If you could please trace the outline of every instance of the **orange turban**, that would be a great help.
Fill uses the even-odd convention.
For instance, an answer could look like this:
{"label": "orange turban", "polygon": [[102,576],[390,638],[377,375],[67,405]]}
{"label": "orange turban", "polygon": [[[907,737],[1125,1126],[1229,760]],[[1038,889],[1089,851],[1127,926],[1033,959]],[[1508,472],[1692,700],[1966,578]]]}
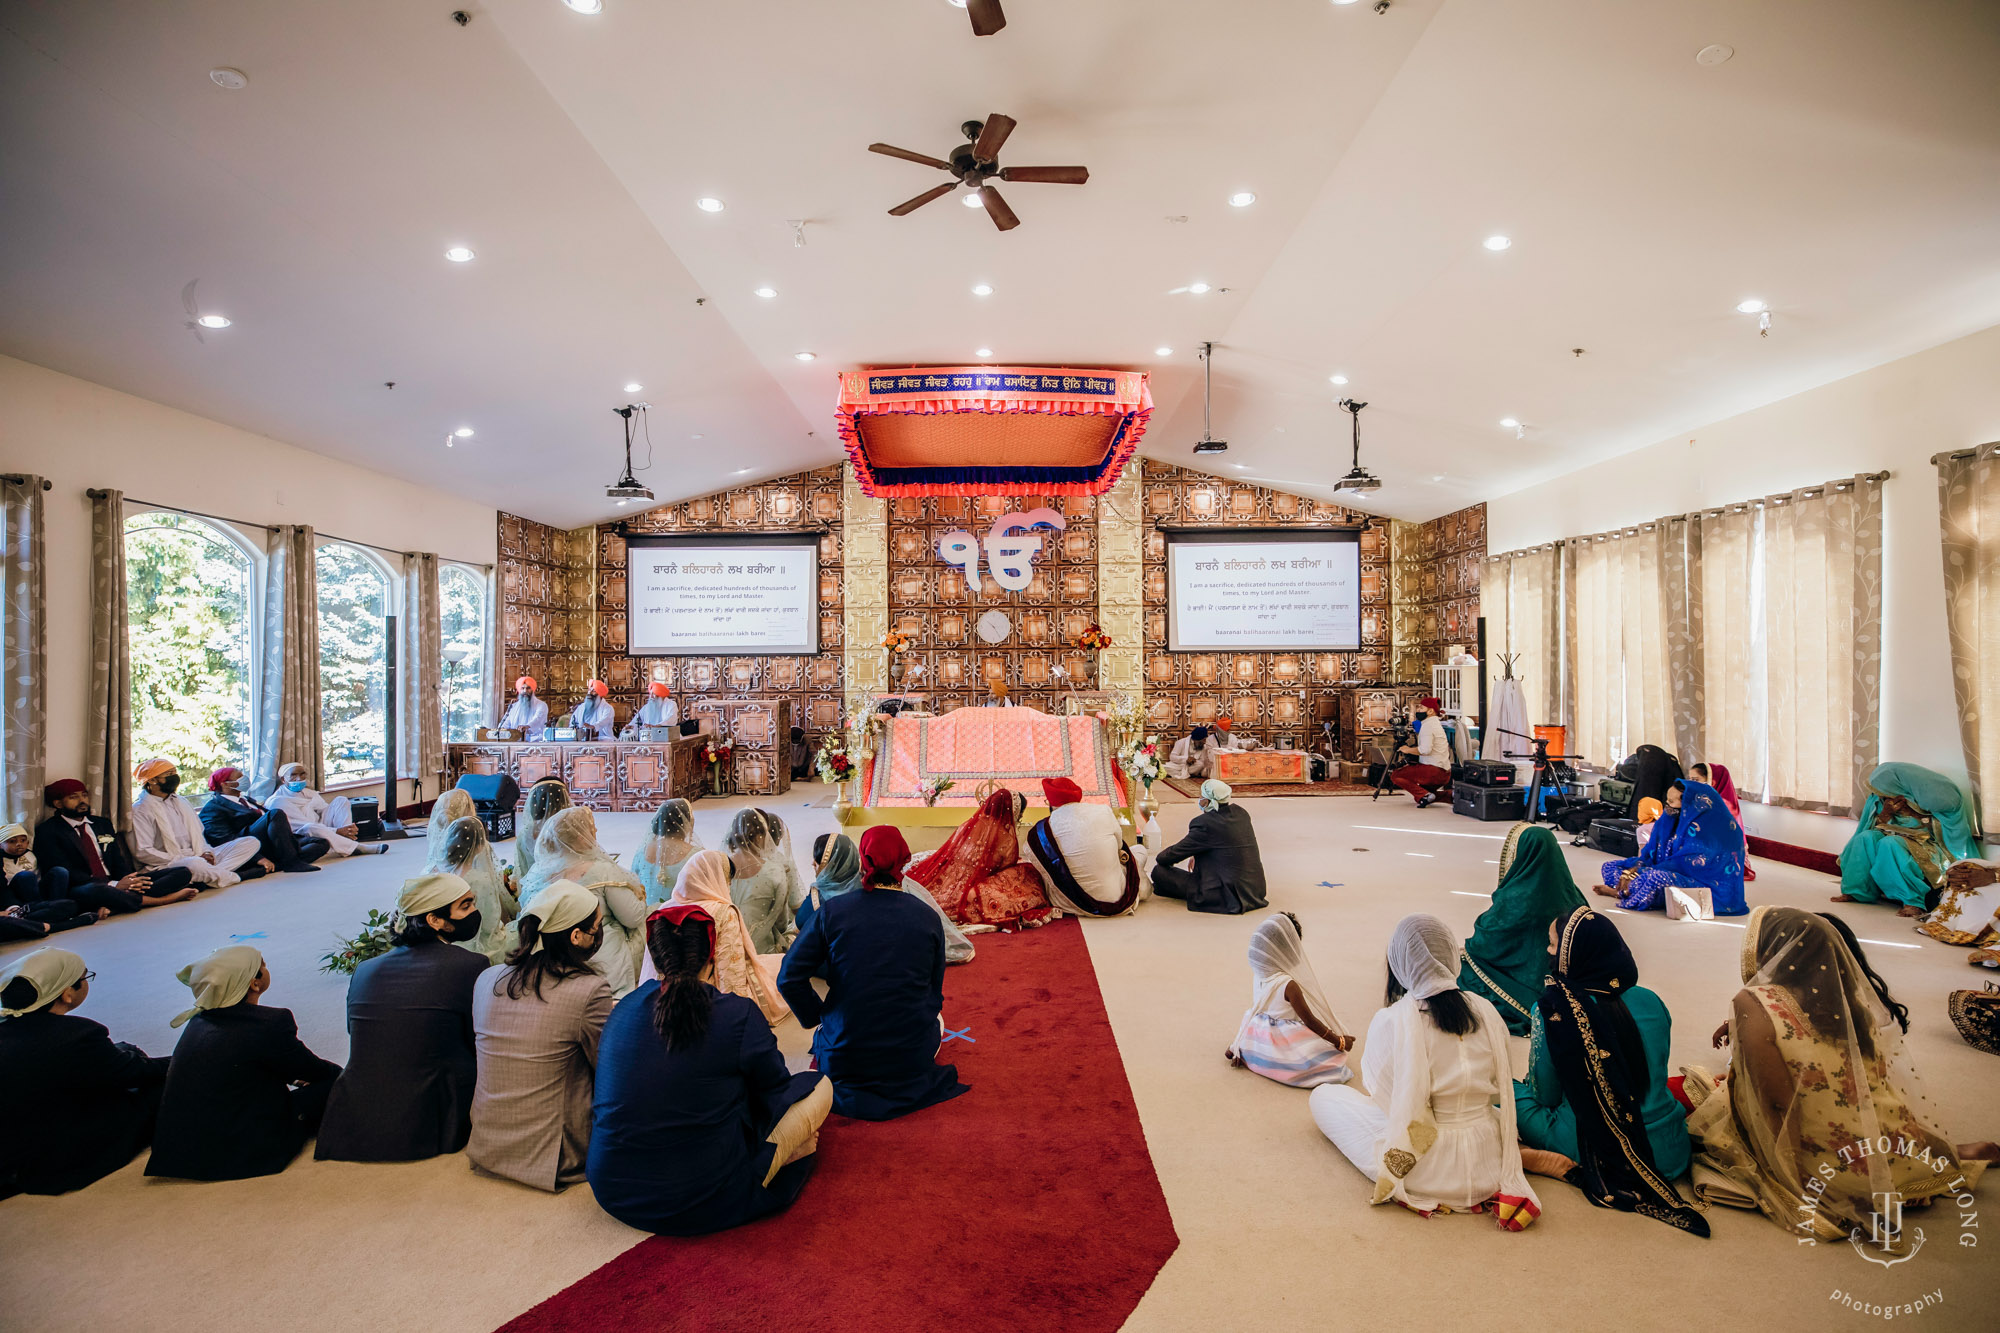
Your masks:
{"label": "orange turban", "polygon": [[134,780],[142,784],[178,770],[172,761],[162,758],[152,758],[140,762],[134,769]]}
{"label": "orange turban", "polygon": [[608,686],[601,680],[594,679],[588,682],[588,692],[601,698],[608,696]]}
{"label": "orange turban", "polygon": [[516,679],[515,685],[516,691],[537,691],[538,685],[534,678],[530,676],[524,675]]}
{"label": "orange turban", "polygon": [[649,691],[652,696],[663,699],[669,697],[669,687],[665,682],[655,681],[650,684]]}

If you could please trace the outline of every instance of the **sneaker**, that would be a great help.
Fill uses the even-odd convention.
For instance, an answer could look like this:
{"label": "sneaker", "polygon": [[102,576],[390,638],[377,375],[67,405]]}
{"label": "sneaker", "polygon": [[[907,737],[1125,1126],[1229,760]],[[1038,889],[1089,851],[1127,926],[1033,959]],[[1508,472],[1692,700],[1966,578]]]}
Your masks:
{"label": "sneaker", "polygon": [[1429,795],[1426,795],[1415,798],[1415,807],[1419,809],[1425,808],[1431,803],[1433,798]]}
{"label": "sneaker", "polygon": [[386,843],[376,843],[374,844],[364,844],[363,851],[368,854],[385,854],[388,849]]}

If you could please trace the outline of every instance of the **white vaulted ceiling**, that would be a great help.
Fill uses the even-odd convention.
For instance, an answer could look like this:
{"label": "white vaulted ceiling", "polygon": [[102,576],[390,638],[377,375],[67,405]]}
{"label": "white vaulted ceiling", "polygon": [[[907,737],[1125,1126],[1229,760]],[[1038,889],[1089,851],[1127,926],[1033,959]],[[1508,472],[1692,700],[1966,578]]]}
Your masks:
{"label": "white vaulted ceiling", "polygon": [[[736,0],[722,5],[610,0],[592,17],[550,0],[497,0],[457,27],[449,4],[13,0],[0,9],[0,351],[560,525],[608,516],[625,382],[653,405],[650,483],[665,500],[836,458],[834,372],[851,366],[974,361],[1135,367],[1152,371],[1157,409],[1142,453],[1184,463],[1202,424],[1197,344],[1213,339],[1222,470],[1316,491],[1347,469],[1343,392],[1364,400],[1364,458],[1388,483],[1368,507],[1425,518],[2000,321],[2000,8],[1980,0],[1930,4],[1398,0],[1384,13],[1317,0],[1008,0],[1009,27],[981,40],[946,0]],[[1019,120],[1003,163],[1088,165],[1088,186],[1003,186],[1023,225],[1006,235],[949,196],[899,220],[885,211],[946,177],[866,150],[876,140],[946,157],[961,123],[997,110]],[[202,304],[237,321],[200,344],[183,328],[180,289],[197,277]],[[1752,295],[1772,303],[1771,337],[1732,307]],[[250,86],[225,93],[206,77],[212,66],[240,67]],[[1711,42],[1736,48],[1720,66],[1694,61]],[[443,434],[464,423],[478,434],[447,451]]]}

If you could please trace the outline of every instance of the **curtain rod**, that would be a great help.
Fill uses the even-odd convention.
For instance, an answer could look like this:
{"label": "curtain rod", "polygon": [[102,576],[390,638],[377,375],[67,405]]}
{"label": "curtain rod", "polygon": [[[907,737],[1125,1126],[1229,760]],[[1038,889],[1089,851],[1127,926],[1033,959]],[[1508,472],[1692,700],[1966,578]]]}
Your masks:
{"label": "curtain rod", "polygon": [[[216,515],[135,497],[127,496],[129,502],[150,508],[270,532],[275,530],[276,525]],[[316,535],[335,542],[363,547],[385,554],[405,558],[421,553],[393,549],[315,529]],[[490,571],[494,566],[489,563],[464,561],[451,557],[440,557],[454,563]],[[105,489],[95,488],[86,491],[89,498],[101,498],[108,493]]]}
{"label": "curtain rod", "polygon": [[[26,484],[31,478],[29,474],[0,474],[0,479],[12,484]],[[41,489],[45,492],[52,490],[52,482],[43,477]]]}
{"label": "curtain rod", "polygon": [[1989,444],[1977,448],[1939,453],[1932,456],[1929,461],[1934,465],[1939,465],[1947,461],[1961,461],[1977,457],[1983,449],[1995,447]]}

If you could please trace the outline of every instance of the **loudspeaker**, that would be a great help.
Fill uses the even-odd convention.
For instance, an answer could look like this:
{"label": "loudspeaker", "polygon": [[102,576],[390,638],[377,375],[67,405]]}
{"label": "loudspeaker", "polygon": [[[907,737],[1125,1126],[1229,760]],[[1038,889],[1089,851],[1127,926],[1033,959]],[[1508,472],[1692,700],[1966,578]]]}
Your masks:
{"label": "loudspeaker", "polygon": [[1526,791],[1517,787],[1486,787],[1455,781],[1452,788],[1452,808],[1455,813],[1486,822],[1518,821],[1526,818]]}
{"label": "loudspeaker", "polygon": [[365,842],[381,841],[384,837],[384,829],[380,814],[380,801],[371,796],[349,797],[350,815],[357,829],[356,839]]}
{"label": "loudspeaker", "polygon": [[515,836],[515,810],[519,800],[519,786],[512,777],[505,774],[465,774],[456,786],[473,799],[478,817],[486,828],[490,841],[501,841]]}

